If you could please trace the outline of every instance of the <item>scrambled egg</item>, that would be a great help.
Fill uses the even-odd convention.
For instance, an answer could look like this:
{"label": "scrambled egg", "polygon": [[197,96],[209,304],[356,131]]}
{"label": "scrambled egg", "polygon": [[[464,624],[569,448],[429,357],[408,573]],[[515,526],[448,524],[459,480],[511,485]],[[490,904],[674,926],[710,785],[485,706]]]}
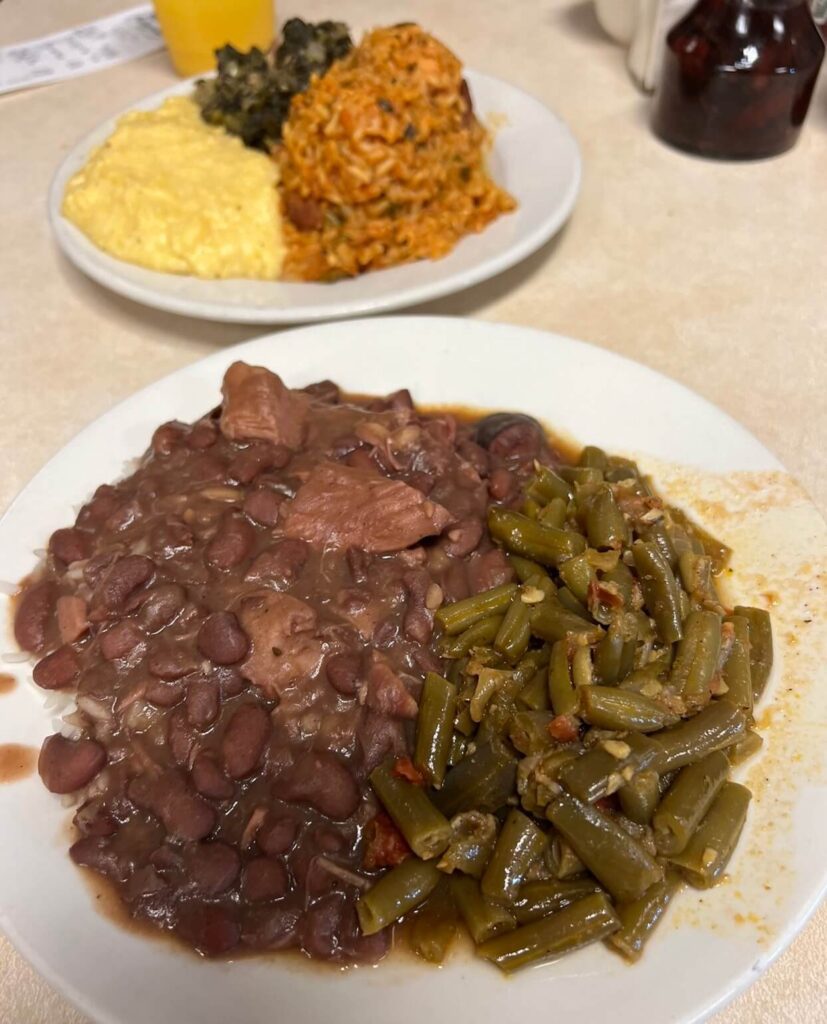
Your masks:
{"label": "scrambled egg", "polygon": [[158,271],[193,275],[204,278],[278,278],[284,257],[275,163],[264,154],[245,147],[241,140],[222,129],[205,124],[195,103],[185,96],[167,99],[158,110],[133,112],[121,117],[112,136],[92,154],[87,164],[68,183],[61,212],[99,247],[115,257]]}

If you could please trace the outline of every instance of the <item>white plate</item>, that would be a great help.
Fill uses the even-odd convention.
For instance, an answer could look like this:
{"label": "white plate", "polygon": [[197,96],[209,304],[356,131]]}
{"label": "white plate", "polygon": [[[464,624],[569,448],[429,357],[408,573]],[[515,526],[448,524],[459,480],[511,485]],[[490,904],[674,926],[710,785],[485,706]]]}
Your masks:
{"label": "white plate", "polygon": [[[437,261],[426,260],[329,284],[270,282],[237,279],[214,281],[147,270],[107,255],[60,214],[66,183],[86,162],[91,151],[112,133],[117,118],[109,119],[78,144],[63,161],[51,184],[48,205],[50,222],[60,247],[72,262],[100,284],[137,302],[176,313],[213,320],[270,324],[317,321],[397,309],[430,300],[464,289],[506,270],[535,251],[561,228],[572,211],[580,186],[581,162],[577,143],[564,123],[536,99],[508,83],[468,69],[466,73],[478,115],[484,123],[489,116],[497,119],[490,165],[493,177],[518,200],[518,210],[499,218],[481,233],[464,238],[447,257]],[[153,109],[169,96],[190,92],[193,83],[185,81],[134,104],[129,110]]]}
{"label": "white plate", "polygon": [[[735,546],[733,596],[743,601],[776,592],[777,666],[767,699],[774,717],[764,750],[745,777],[759,786],[743,841],[731,867],[732,881],[709,893],[684,893],[639,965],[631,968],[600,946],[506,980],[494,969],[458,954],[440,971],[395,957],[377,968],[340,972],[298,967],[296,959],[248,959],[232,964],[208,962],[120,929],[94,911],[89,894],[67,856],[63,811],[35,777],[0,787],[0,924],[40,972],[94,1019],[108,1024],[269,1023],[275,1018],[294,1024],[363,1024],[366,1020],[411,1024],[446,1020],[492,1024],[542,1015],[615,1024],[696,1022],[750,982],[794,935],[823,892],[827,867],[827,752],[818,729],[827,719],[825,622],[805,625],[808,575],[818,572],[827,544],[824,524],[769,452],[734,421],[676,383],[616,355],[565,338],[511,326],[437,318],[391,318],[313,327],[259,339],[212,355],[141,391],[86,428],[35,477],[0,521],[0,567],[9,580],[21,577],[34,567],[34,554],[54,528],[72,521],[72,509],[100,483],[120,476],[126,459],[143,451],[156,424],[168,418],[193,419],[216,404],[223,369],[236,358],[267,365],[295,386],[329,376],[352,390],[383,393],[407,385],[421,402],[521,409],[542,417],[568,435],[638,456],[663,490]],[[51,728],[35,689],[21,686],[0,701],[0,742],[38,743]],[[806,631],[806,643],[786,648],[784,636]],[[9,666],[22,679],[29,666]]]}

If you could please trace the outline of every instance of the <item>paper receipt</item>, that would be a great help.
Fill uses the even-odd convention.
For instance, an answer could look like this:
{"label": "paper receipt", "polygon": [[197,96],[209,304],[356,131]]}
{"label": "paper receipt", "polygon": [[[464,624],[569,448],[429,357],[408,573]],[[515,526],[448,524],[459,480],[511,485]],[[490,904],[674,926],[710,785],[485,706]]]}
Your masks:
{"label": "paper receipt", "polygon": [[163,39],[151,5],[144,4],[74,28],[20,44],[0,48],[0,94],[77,76],[143,56],[163,48]]}

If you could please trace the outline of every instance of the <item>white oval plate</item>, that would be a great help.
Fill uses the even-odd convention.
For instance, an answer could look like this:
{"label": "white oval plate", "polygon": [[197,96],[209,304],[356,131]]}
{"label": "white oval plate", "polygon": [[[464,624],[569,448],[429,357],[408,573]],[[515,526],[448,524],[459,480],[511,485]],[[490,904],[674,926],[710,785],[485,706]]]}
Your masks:
{"label": "white oval plate", "polygon": [[[92,149],[101,144],[113,131],[117,117],[107,120],[84,139],[65,157],[52,182],[48,202],[49,217],[57,242],[68,258],[80,269],[102,285],[137,302],[175,313],[212,320],[269,324],[311,322],[390,310],[432,300],[468,287],[504,271],[534,252],[560,229],[572,211],[580,186],[581,162],[578,145],[566,125],[534,97],[499,79],[470,70],[466,74],[480,120],[496,118],[494,145],[489,159],[493,177],[518,200],[517,210],[498,219],[479,234],[466,237],[444,259],[422,261],[329,284],[256,281],[240,279],[214,281],[147,270],[107,255],[61,215],[62,198],[69,179],[85,164]],[[155,108],[168,96],[190,92],[193,80],[177,84],[136,103],[128,110],[143,110]]]}
{"label": "white oval plate", "polygon": [[[583,343],[518,327],[440,318],[390,318],[313,327],[258,339],[211,355],[132,396],[85,429],[30,482],[0,522],[0,567],[12,581],[28,573],[51,530],[66,524],[97,484],[121,476],[125,460],[144,451],[154,427],[168,418],[193,419],[215,405],[224,368],[236,358],[270,366],[294,386],[329,377],[355,391],[384,393],[407,385],[419,402],[520,409],[535,414],[571,436],[639,457],[664,491],[735,546],[734,599],[757,600],[761,591],[775,591],[776,671],[765,703],[774,715],[766,746],[745,776],[757,792],[744,838],[731,866],[732,880],[710,893],[683,893],[638,966],[629,967],[600,945],[506,980],[497,971],[458,952],[441,971],[396,956],[377,968],[340,971],[299,967],[296,959],[265,958],[213,963],[120,929],[94,910],[89,894],[66,855],[65,813],[34,776],[0,788],[0,923],[24,954],[58,989],[96,1020],[108,1024],[269,1023],[276,1017],[291,1024],[364,1024],[365,1019],[406,1024],[446,1020],[494,1024],[542,1016],[617,1024],[684,1024],[700,1020],[753,980],[800,927],[825,888],[827,865],[827,752],[817,727],[827,719],[825,622],[803,625],[807,575],[817,572],[827,546],[824,524],[772,455],[734,421],[688,390],[644,367]],[[51,727],[35,688],[21,685],[0,701],[0,741],[38,744]],[[784,635],[806,631],[806,643],[785,650]],[[24,681],[30,667],[6,665]],[[8,599],[1,598],[0,615],[8,621]]]}

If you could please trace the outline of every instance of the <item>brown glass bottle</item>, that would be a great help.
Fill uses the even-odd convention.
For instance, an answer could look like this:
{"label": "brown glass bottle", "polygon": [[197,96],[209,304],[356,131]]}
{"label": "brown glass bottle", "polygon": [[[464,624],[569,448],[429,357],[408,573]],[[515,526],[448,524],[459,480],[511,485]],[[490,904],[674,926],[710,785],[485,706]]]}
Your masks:
{"label": "brown glass bottle", "polygon": [[729,159],[750,159],[772,156],[791,148],[799,136],[826,47],[815,25],[807,0],[702,0],[669,32],[659,88],[655,99],[654,130],[663,140],[679,148],[705,156]]}

